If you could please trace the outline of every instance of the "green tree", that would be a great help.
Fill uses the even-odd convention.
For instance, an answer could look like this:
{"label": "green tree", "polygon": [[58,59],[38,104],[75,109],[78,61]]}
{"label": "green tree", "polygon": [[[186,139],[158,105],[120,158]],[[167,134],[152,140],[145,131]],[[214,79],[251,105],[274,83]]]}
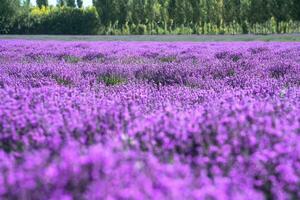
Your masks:
{"label": "green tree", "polygon": [[115,22],[118,18],[117,13],[118,15],[117,6],[116,8],[117,2],[119,0],[93,0],[93,4],[96,8],[99,15],[102,23],[105,25],[107,25]]}
{"label": "green tree", "polygon": [[23,2],[23,6],[28,7],[26,8],[30,7],[30,0],[24,0]]}
{"label": "green tree", "polygon": [[282,0],[272,0],[271,3],[271,12],[277,22],[286,21],[290,18],[290,12],[293,5],[293,3],[292,1]]}
{"label": "green tree", "polygon": [[240,0],[223,0],[223,16],[222,16],[225,23],[228,24],[232,23],[233,21],[240,22],[240,8],[241,4]]}
{"label": "green tree", "polygon": [[[132,33],[182,33],[245,33],[253,32],[258,33],[283,32],[289,31],[292,29],[299,30],[300,12],[300,0],[93,0],[94,9],[97,13],[101,27],[97,27],[100,32],[108,34],[119,34],[123,32],[127,34]],[[81,8],[83,4],[83,0],[57,0],[58,7],[68,7],[70,13],[75,12],[73,8]],[[29,0],[22,0],[22,15],[27,16],[31,9],[28,5]],[[37,0],[38,7],[47,6],[47,0]],[[15,22],[16,26],[24,21],[26,25],[26,19],[19,18],[19,22]],[[9,23],[4,23],[2,18],[2,27],[8,27]],[[5,17],[13,22],[13,13],[10,17]],[[45,18],[41,17],[35,20],[39,22]],[[6,10],[0,15],[5,16]],[[8,2],[8,0],[0,0],[1,1]],[[11,2],[18,1],[13,0]]]}
{"label": "green tree", "polygon": [[66,6],[70,7],[75,8],[76,6],[75,0],[65,0],[66,2]]}
{"label": "green tree", "polygon": [[170,19],[174,20],[176,16],[176,0],[170,0],[167,6],[168,14],[170,18]]}
{"label": "green tree", "polygon": [[83,1],[81,0],[77,0],[77,4],[78,8],[82,8],[83,6]]}
{"label": "green tree", "polygon": [[251,0],[250,3],[248,13],[249,11],[248,16],[249,22],[252,24],[259,23],[263,23],[270,19],[272,15],[271,11],[270,10],[270,1],[268,0]]}
{"label": "green tree", "polygon": [[47,7],[48,5],[48,0],[36,0],[37,6],[41,8],[43,6]]}
{"label": "green tree", "polygon": [[184,24],[192,18],[192,7],[189,1],[185,0],[186,1],[178,0],[170,0],[168,7],[168,12],[171,20],[174,21],[175,25],[180,25]]}
{"label": "green tree", "polygon": [[14,19],[18,13],[18,12],[20,8],[20,4],[19,0],[1,0],[0,13],[0,34],[7,33],[12,25]]}
{"label": "green tree", "polygon": [[291,13],[291,16],[293,20],[295,20],[300,21],[300,0],[292,0],[291,2],[292,6],[291,4],[291,11],[290,9]]}
{"label": "green tree", "polygon": [[192,22],[195,24],[200,24],[202,20],[203,16],[203,8],[201,0],[190,0],[190,4],[192,7]]}
{"label": "green tree", "polygon": [[146,1],[148,0],[133,0],[131,6],[130,5],[132,16],[132,22],[135,24],[145,24],[147,20],[145,10]]}
{"label": "green tree", "polygon": [[62,7],[62,6],[66,6],[66,4],[65,0],[57,0],[57,6]]}

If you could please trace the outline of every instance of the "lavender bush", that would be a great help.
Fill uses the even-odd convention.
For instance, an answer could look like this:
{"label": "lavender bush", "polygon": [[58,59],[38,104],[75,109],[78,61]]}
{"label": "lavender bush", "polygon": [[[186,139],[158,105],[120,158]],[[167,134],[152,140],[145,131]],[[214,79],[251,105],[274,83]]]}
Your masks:
{"label": "lavender bush", "polygon": [[0,48],[0,199],[222,199],[300,199],[300,43],[265,43],[261,42],[241,43],[178,43],[134,42],[74,42],[1,40]]}

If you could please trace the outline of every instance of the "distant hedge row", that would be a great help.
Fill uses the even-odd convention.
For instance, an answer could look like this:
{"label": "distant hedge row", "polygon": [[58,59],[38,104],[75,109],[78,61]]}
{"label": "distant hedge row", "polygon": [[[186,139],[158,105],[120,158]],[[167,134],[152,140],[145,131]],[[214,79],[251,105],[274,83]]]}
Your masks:
{"label": "distant hedge row", "polygon": [[92,34],[96,34],[99,26],[99,18],[96,9],[92,7],[84,9],[65,7],[44,7],[40,8],[36,7],[27,12],[22,12],[17,16],[13,22],[9,33],[18,34],[85,34],[83,35]]}

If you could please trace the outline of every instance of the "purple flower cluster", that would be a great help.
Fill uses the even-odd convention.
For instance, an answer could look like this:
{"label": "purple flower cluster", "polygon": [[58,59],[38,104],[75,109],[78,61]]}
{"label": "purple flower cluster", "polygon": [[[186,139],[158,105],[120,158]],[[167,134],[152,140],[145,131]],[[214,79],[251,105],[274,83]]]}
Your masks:
{"label": "purple flower cluster", "polygon": [[0,199],[221,199],[300,199],[300,43],[261,42],[183,43],[131,42],[68,42],[46,41],[0,40]]}

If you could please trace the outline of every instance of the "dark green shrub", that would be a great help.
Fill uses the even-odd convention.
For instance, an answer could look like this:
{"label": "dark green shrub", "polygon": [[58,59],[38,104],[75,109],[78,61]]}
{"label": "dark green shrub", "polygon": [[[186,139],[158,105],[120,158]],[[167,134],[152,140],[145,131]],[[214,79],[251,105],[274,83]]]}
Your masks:
{"label": "dark green shrub", "polygon": [[168,63],[176,61],[176,56],[168,56],[164,57],[161,57],[159,60],[162,62],[167,62]]}
{"label": "dark green shrub", "polygon": [[119,75],[103,75],[98,77],[98,82],[105,82],[103,83],[107,86],[111,86],[121,84],[125,82],[125,79]]}
{"label": "dark green shrub", "polygon": [[4,34],[8,33],[12,26],[15,18],[17,16],[19,9],[19,4],[18,0],[1,0],[0,5],[0,34]]}
{"label": "dark green shrub", "polygon": [[80,60],[81,59],[75,56],[70,55],[66,55],[61,58],[66,62],[71,63],[78,63]]}
{"label": "dark green shrub", "polygon": [[52,78],[56,81],[58,85],[65,86],[71,86],[73,83],[71,79],[67,77],[56,75],[52,75]]}
{"label": "dark green shrub", "polygon": [[93,7],[84,9],[71,8],[67,7],[47,7],[49,8],[42,7],[42,9],[36,8],[31,9],[30,13],[24,13],[18,16],[14,22],[13,26],[10,32],[16,34],[72,34],[81,34],[85,35],[96,34],[99,23],[99,18],[97,12]]}

